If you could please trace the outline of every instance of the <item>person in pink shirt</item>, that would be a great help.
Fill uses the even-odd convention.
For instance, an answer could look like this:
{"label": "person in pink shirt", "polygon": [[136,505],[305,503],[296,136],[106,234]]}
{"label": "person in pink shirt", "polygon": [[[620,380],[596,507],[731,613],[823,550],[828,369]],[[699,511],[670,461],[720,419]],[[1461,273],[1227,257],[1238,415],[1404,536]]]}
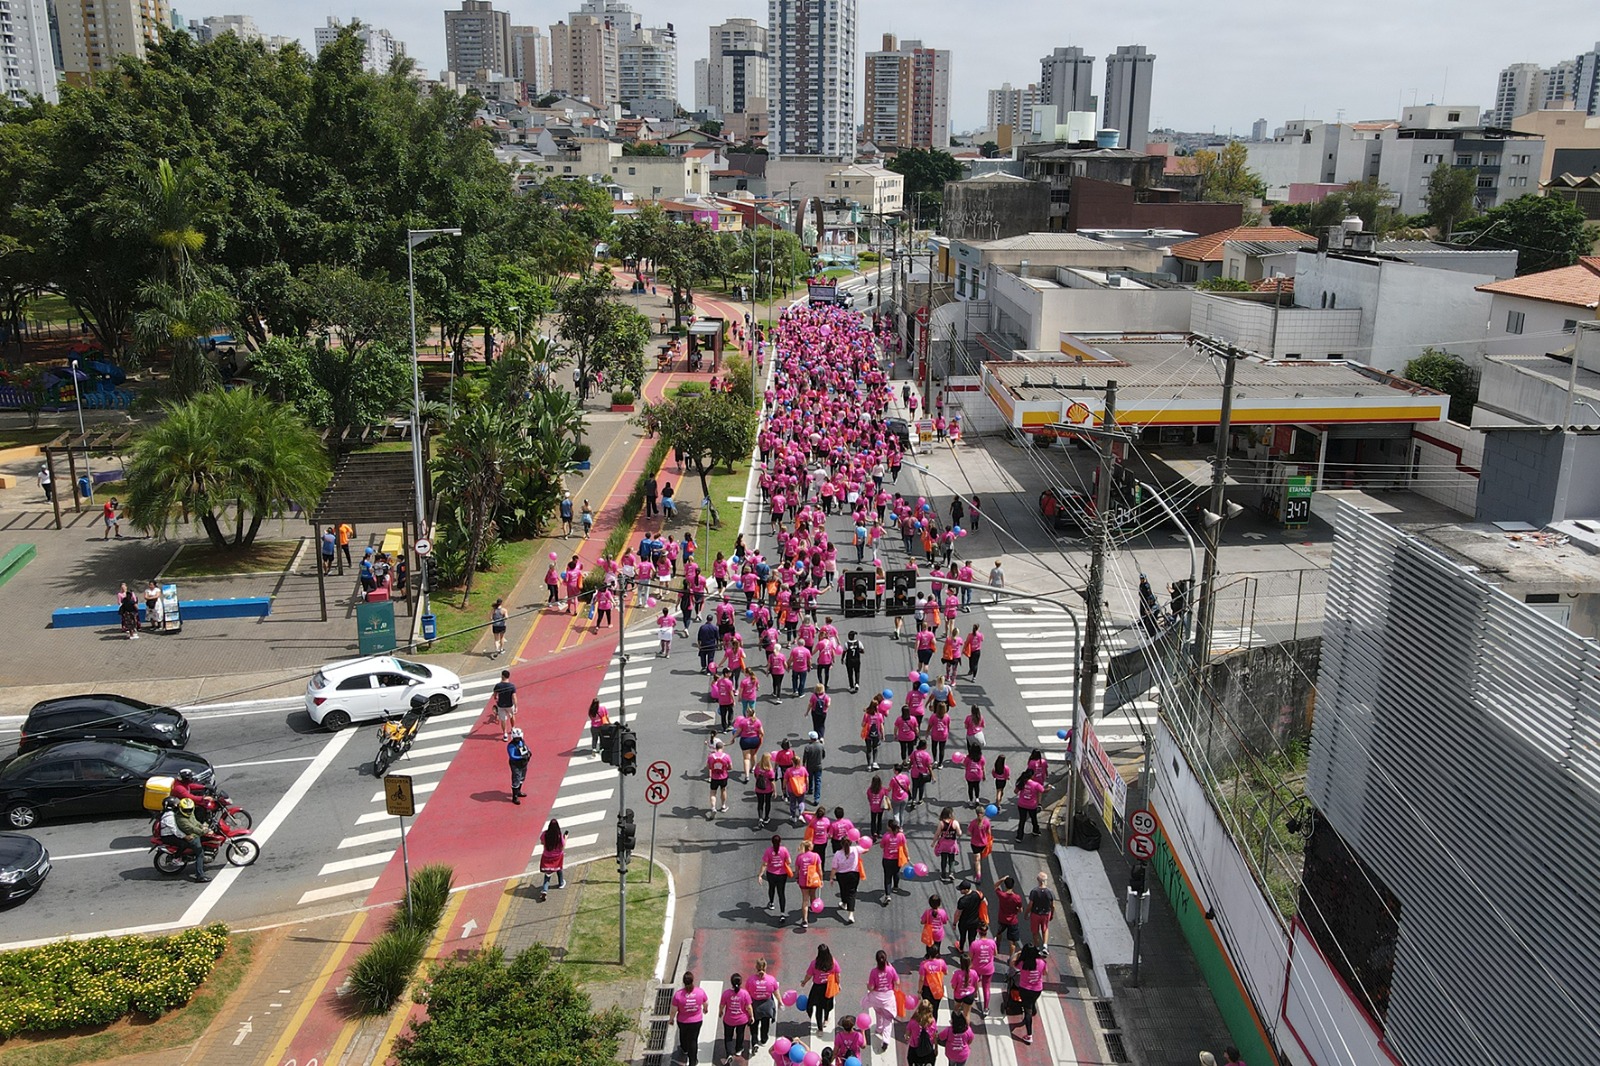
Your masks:
{"label": "person in pink shirt", "polygon": [[918,722],[912,715],[912,710],[908,702],[902,705],[900,715],[894,722],[895,737],[900,747],[900,762],[909,762],[920,732]]}
{"label": "person in pink shirt", "polygon": [[887,1052],[897,1014],[896,993],[899,987],[900,975],[889,962],[886,951],[879,949],[875,955],[875,962],[867,977],[867,990],[862,1002],[863,1010],[871,1012],[873,1021],[873,1029],[878,1038],[877,1052]]}
{"label": "person in pink shirt", "polygon": [[1031,821],[1035,837],[1039,835],[1038,813],[1040,802],[1046,790],[1044,783],[1033,775],[1031,769],[1023,772],[1018,782],[1016,800],[1018,812],[1017,842],[1022,842],[1025,825]]}
{"label": "person in pink shirt", "polygon": [[967,746],[963,770],[969,804],[975,810],[979,808],[981,803],[981,791],[986,769],[986,762],[981,745],[969,739]]}
{"label": "person in pink shirt", "polygon": [[973,704],[964,720],[963,726],[966,743],[970,747],[975,744],[981,751],[985,743],[985,729],[986,723],[981,708]]}
{"label": "person in pink shirt", "polygon": [[767,663],[772,681],[772,687],[771,696],[775,699],[781,699],[781,691],[785,675],[788,668],[788,661],[781,648],[774,640],[770,646],[767,656]]}
{"label": "person in pink shirt", "polygon": [[1033,1025],[1037,1010],[1037,1003],[1043,991],[1047,964],[1031,944],[1021,950],[1015,965],[1015,971],[1018,989],[1021,995],[1023,1009],[1022,1014],[1025,1027],[1024,1043],[1031,1044],[1033,1040]]}
{"label": "person in pink shirt", "polygon": [[685,971],[680,989],[674,991],[671,1001],[671,1017],[678,1030],[679,1051],[686,1066],[698,1066],[698,1040],[709,998],[703,989],[696,987],[694,973]]}
{"label": "person in pink shirt", "polygon": [[583,578],[583,572],[577,556],[573,556],[562,576],[566,597],[566,613],[574,616],[577,612],[577,606]]}
{"label": "person in pink shirt", "polygon": [[946,745],[950,736],[952,724],[947,704],[935,702],[927,722],[927,732],[935,767],[943,767],[945,763]]}
{"label": "person in pink shirt", "polygon": [[901,876],[902,856],[906,848],[907,839],[900,826],[898,819],[891,818],[885,831],[878,838],[876,843],[881,853],[881,861],[884,878],[884,889],[881,902],[886,907],[891,901],[891,895],[902,892],[899,886]]}
{"label": "person in pink shirt", "polygon": [[768,962],[764,957],[756,961],[756,971],[747,984],[752,1001],[751,1048],[756,1049],[768,1042],[771,1024],[776,1018],[780,985],[779,980],[768,972]]}
{"label": "person in pink shirt", "polygon": [[741,754],[743,779],[747,784],[760,754],[760,749],[764,740],[764,725],[752,710],[743,713],[733,720],[732,729],[736,737]]}
{"label": "person in pink shirt", "polygon": [[824,878],[824,867],[821,851],[823,843],[814,839],[812,843],[794,858],[795,878],[801,893],[801,915],[799,925],[801,929],[808,928],[813,914],[812,905],[815,900],[819,899]]}
{"label": "person in pink shirt", "polygon": [[884,820],[891,806],[890,791],[884,784],[880,775],[874,775],[866,791],[866,796],[870,818],[870,831],[873,838],[881,835],[884,825]]}
{"label": "person in pink shirt", "polygon": [[889,782],[892,811],[896,819],[902,818],[907,807],[913,785],[908,763],[903,761],[897,764]]}
{"label": "person in pink shirt", "polygon": [[711,819],[717,811],[727,812],[727,787],[732,765],[732,758],[723,748],[723,742],[720,737],[710,740],[710,748],[706,760],[709,783],[710,803],[706,818]]}
{"label": "person in pink shirt", "polygon": [[1036,748],[1031,751],[1026,766],[1026,770],[1030,771],[1039,781],[1047,783],[1049,770],[1048,761],[1040,749]]}
{"label": "person in pink shirt", "polygon": [[937,640],[934,630],[930,628],[923,628],[917,634],[915,640],[916,651],[919,669],[925,672],[932,659]]}
{"label": "person in pink shirt", "polygon": [[786,892],[792,869],[791,854],[783,844],[781,835],[775,833],[771,835],[769,847],[764,850],[758,870],[758,879],[765,879],[768,889],[768,912],[777,912],[779,925],[786,923]]}
{"label": "person in pink shirt", "polygon": [[968,952],[962,951],[957,953],[957,960],[949,975],[950,996],[953,1016],[959,1016],[971,1010],[975,1005],[980,984],[979,976],[973,967]]}
{"label": "person in pink shirt", "polygon": [[[742,670],[739,677],[738,688],[739,697],[743,711],[747,716],[754,713],[759,692],[759,682],[753,672],[749,670]],[[738,653],[743,656],[742,647]]]}
{"label": "person in pink shirt", "polygon": [[879,769],[878,756],[885,729],[884,713],[881,707],[888,705],[886,701],[880,702],[879,697],[875,695],[863,710],[860,729],[860,734],[863,741],[867,770],[874,771]]}
{"label": "person in pink shirt", "polygon": [[826,944],[820,944],[813,960],[807,967],[801,982],[810,984],[807,999],[807,1012],[814,1021],[814,1031],[824,1033],[828,1017],[832,1012],[840,978],[840,967]]}
{"label": "person in pink shirt", "polygon": [[757,829],[764,829],[769,826],[773,801],[776,790],[777,772],[774,768],[770,754],[761,754],[753,772],[757,820]]}
{"label": "person in pink shirt", "polygon": [[951,1025],[940,1033],[940,1041],[944,1046],[947,1061],[953,1066],[962,1066],[969,1060],[972,1046],[976,1039],[976,1031],[972,1028],[965,1011],[953,1010]]}
{"label": "person in pink shirt", "polygon": [[831,667],[837,658],[840,648],[835,638],[819,633],[815,648],[814,661],[818,682],[825,687],[831,682]]}
{"label": "person in pink shirt", "polygon": [[724,1055],[721,1066],[730,1066],[733,1056],[744,1058],[747,1034],[752,1020],[753,1000],[750,992],[744,988],[742,974],[734,973],[729,979],[728,986],[721,994],[719,1007],[723,1030],[723,1045]]}
{"label": "person in pink shirt", "polygon": [[924,998],[918,1004],[907,1024],[907,1066],[934,1066],[937,1060],[937,1046],[941,1037],[937,1021],[937,1005]]}
{"label": "person in pink shirt", "polygon": [[866,1049],[867,1042],[866,1035],[857,1028],[856,1017],[846,1012],[841,1017],[833,1044],[834,1059],[836,1064],[842,1064],[852,1057],[859,1058]]}
{"label": "person in pink shirt", "polygon": [[615,595],[608,584],[597,591],[595,598],[595,613],[596,617],[595,630],[611,627],[612,622],[612,613],[615,601]]}
{"label": "person in pink shirt", "polygon": [[985,811],[980,809],[968,826],[969,841],[974,870],[974,880],[979,882],[983,881],[983,860],[992,852],[993,838],[992,824]]}
{"label": "person in pink shirt", "polygon": [[987,922],[980,922],[978,937],[974,939],[969,948],[972,967],[978,978],[981,1001],[980,1014],[986,1016],[990,1008],[991,984],[996,968],[996,961],[998,953],[998,944],[992,936]]}
{"label": "person in pink shirt", "polygon": [[939,1010],[947,989],[948,964],[940,957],[940,948],[936,945],[926,948],[924,959],[919,963],[920,997],[919,1012],[922,1004],[929,1005],[932,1009],[933,1019],[936,1024]]}
{"label": "person in pink shirt", "polygon": [[717,731],[727,731],[735,728],[734,703],[736,695],[735,683],[729,671],[725,667],[713,680],[710,685],[710,694],[717,705]]}
{"label": "person in pink shirt", "polygon": [[991,776],[995,786],[994,805],[999,806],[1004,803],[1006,790],[1011,774],[1004,755],[997,755],[992,765]]}
{"label": "person in pink shirt", "polygon": [[[812,652],[802,643],[795,643],[788,654],[788,667],[791,683],[791,698],[800,696],[805,687],[811,664]],[[820,736],[822,730],[818,730]]]}
{"label": "person in pink shirt", "polygon": [[941,897],[937,893],[930,895],[928,906],[920,916],[919,921],[922,928],[921,938],[924,945],[937,951],[942,949],[942,944],[948,924],[949,916],[942,904]]}
{"label": "person in pink shirt", "polygon": [[[970,562],[963,560],[955,575],[957,580],[968,583],[973,582],[975,574]],[[960,598],[960,604],[963,611],[970,609],[972,594],[973,590],[969,587],[963,586],[959,588]],[[976,513],[972,515],[975,524],[978,517]],[[974,532],[977,527],[974,523]]]}
{"label": "person in pink shirt", "polygon": [[959,856],[962,827],[954,815],[953,809],[947,806],[941,810],[939,820],[935,829],[934,850],[939,859],[941,879],[947,883],[954,883],[954,872]]}
{"label": "person in pink shirt", "polygon": [[917,741],[909,763],[912,788],[908,810],[913,810],[925,801],[927,788],[933,777],[934,760],[925,738]]}

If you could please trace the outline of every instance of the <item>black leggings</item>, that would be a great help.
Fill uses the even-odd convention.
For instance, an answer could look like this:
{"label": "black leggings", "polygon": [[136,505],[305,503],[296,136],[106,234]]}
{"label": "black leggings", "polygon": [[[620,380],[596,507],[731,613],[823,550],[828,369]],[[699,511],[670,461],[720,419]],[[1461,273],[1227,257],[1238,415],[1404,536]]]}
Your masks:
{"label": "black leggings", "polygon": [[596,613],[596,625],[610,625],[612,621],[612,610],[609,608],[597,608]]}
{"label": "black leggings", "polygon": [[920,803],[924,801],[926,788],[932,778],[929,777],[913,777],[912,782],[912,790],[910,798],[913,803]]}
{"label": "black leggings", "polygon": [[786,890],[789,879],[787,875],[768,872],[766,876],[768,887],[768,905],[771,906],[775,901],[781,913],[786,911]]}
{"label": "black leggings", "polygon": [[1039,834],[1038,808],[1026,808],[1018,806],[1019,820],[1017,832],[1017,837],[1019,841],[1023,838],[1024,826],[1031,822],[1035,834]]}
{"label": "black leggings", "polygon": [[879,741],[869,739],[865,741],[865,757],[869,766],[877,764],[880,745]]}
{"label": "black leggings", "polygon": [[940,853],[939,857],[940,861],[941,876],[948,876],[952,875],[956,867],[958,858],[958,854],[946,853]]}
{"label": "black leggings", "polygon": [[1026,989],[1019,989],[1023,1008],[1023,1018],[1027,1035],[1031,1037],[1033,1033],[1034,1019],[1037,1013],[1037,1003],[1042,993]]}
{"label": "black leggings", "polygon": [[723,1044],[724,1056],[738,1056],[743,1057],[748,1030],[748,1026],[744,1024],[735,1025],[724,1022],[723,1027]]}
{"label": "black leggings", "polygon": [[967,780],[968,801],[975,804],[979,802],[982,779],[980,778],[976,780]]}
{"label": "black leggings", "polygon": [[754,1006],[753,1020],[750,1027],[752,1036],[752,1046],[759,1046],[766,1043],[770,1036],[770,1028],[774,1018],[765,1016],[760,1013],[761,1004],[757,1002]]}
{"label": "black leggings", "polygon": [[825,995],[826,985],[822,983],[813,983],[808,996],[807,1013],[815,1018],[817,1028],[819,1032],[825,1028],[827,1020],[833,1009],[833,1000]]}
{"label": "black leggings", "polygon": [[854,911],[857,892],[862,877],[856,871],[836,873],[836,878],[839,888],[842,906],[848,911]]}
{"label": "black leggings", "polygon": [[770,792],[764,793],[757,792],[756,797],[757,816],[759,821],[764,822],[770,819],[774,794]]}
{"label": "black leggings", "polygon": [[859,686],[859,682],[861,673],[861,665],[858,661],[853,663],[849,660],[845,660],[845,666],[848,686],[853,689]]}
{"label": "black leggings", "polygon": [[898,741],[900,748],[900,762],[909,762],[915,747],[915,739],[909,741],[905,740]]}
{"label": "black leggings", "polygon": [[817,675],[817,680],[826,687],[830,683],[831,664],[817,664],[815,668]]}
{"label": "black leggings", "polygon": [[886,811],[875,810],[870,812],[870,818],[871,834],[875,839],[882,834],[886,815]]}
{"label": "black leggings", "polygon": [[678,1023],[679,1043],[680,1050],[684,1055],[687,1066],[698,1066],[698,1040],[703,1021],[683,1022]]}
{"label": "black leggings", "polygon": [[946,740],[934,740],[930,742],[931,751],[936,762],[942,765],[945,758]]}
{"label": "black leggings", "polygon": [[891,894],[898,886],[901,877],[899,863],[892,861],[883,861],[882,866],[884,881],[884,891],[886,895]]}

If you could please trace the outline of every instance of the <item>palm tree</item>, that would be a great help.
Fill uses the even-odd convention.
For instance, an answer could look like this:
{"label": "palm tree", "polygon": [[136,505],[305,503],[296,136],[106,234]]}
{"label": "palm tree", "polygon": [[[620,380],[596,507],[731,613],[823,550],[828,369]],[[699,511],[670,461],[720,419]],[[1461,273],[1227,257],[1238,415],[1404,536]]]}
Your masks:
{"label": "palm tree", "polygon": [[489,539],[497,533],[497,523],[506,495],[508,477],[526,461],[527,441],[516,419],[490,403],[473,403],[452,422],[441,437],[435,462],[437,495],[451,510],[452,524],[465,541],[463,608],[468,605],[474,576]]}
{"label": "palm tree", "polygon": [[[240,548],[252,544],[264,519],[284,513],[291,503],[308,512],[329,481],[329,463],[318,437],[289,408],[247,388],[203,392],[185,402],[165,404],[166,417],[139,439],[128,467],[127,517],[134,528],[151,535],[164,536],[176,522],[197,520],[217,548]],[[230,508],[234,515],[231,541],[224,533],[223,523]]]}

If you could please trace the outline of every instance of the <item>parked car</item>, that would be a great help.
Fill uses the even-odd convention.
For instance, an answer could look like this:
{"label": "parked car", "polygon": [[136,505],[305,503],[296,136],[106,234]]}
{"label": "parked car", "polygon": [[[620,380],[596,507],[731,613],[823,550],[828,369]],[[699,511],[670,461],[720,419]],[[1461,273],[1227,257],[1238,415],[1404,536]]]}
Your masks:
{"label": "parked car", "polygon": [[47,745],[16,755],[0,767],[0,805],[6,827],[25,830],[43,818],[64,818],[78,815],[143,811],[145,781],[152,776],[173,776],[183,769],[193,770],[201,781],[209,783],[215,775],[207,759],[186,751],[166,749],[134,741],[101,739],[66,741]]}
{"label": "parked car", "polygon": [[1089,531],[1095,512],[1094,500],[1087,494],[1077,490],[1048,487],[1041,492],[1039,501],[1040,513],[1049,527],[1057,531],[1068,530],[1082,532]]}
{"label": "parked car", "polygon": [[25,834],[0,832],[0,903],[8,903],[31,896],[42,884],[52,868],[48,852],[38,840]]}
{"label": "parked car", "polygon": [[903,451],[910,451],[912,443],[912,429],[906,420],[898,417],[891,417],[884,420],[884,427],[887,432],[898,440]]}
{"label": "parked car", "polygon": [[429,715],[441,713],[458,705],[463,697],[459,675],[447,669],[388,656],[344,660],[326,665],[312,675],[306,690],[306,708],[313,722],[333,731],[341,730],[352,723],[402,715],[411,707],[413,696],[424,699],[424,712]]}
{"label": "parked car", "polygon": [[22,727],[18,751],[27,751],[45,744],[66,740],[99,739],[121,739],[142,741],[160,747],[184,749],[189,739],[189,724],[181,713],[173,709],[114,694],[97,693],[60,697],[39,702],[30,711]]}

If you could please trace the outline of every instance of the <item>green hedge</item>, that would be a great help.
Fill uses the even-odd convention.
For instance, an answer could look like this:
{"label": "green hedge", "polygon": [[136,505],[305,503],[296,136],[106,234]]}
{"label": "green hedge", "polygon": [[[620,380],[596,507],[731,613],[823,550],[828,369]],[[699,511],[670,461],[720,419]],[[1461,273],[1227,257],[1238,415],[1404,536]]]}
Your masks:
{"label": "green hedge", "polygon": [[[608,537],[603,549],[603,553],[614,559],[619,557],[631,540],[635,521],[644,504],[644,482],[659,472],[670,449],[667,441],[663,438],[658,438],[647,457],[646,464],[621,508],[618,523]],[[597,566],[585,574],[583,589],[588,592],[598,588],[603,581],[603,575]]]}
{"label": "green hedge", "polygon": [[429,942],[441,918],[449,896],[453,874],[451,867],[441,864],[432,864],[419,869],[412,877],[411,895],[412,905],[408,911],[404,898],[389,920],[387,931],[375,939],[352,965],[349,975],[350,997],[357,1011],[368,1016],[387,1013],[404,994],[425,954]]}
{"label": "green hedge", "polygon": [[127,1015],[154,1018],[187,1003],[229,944],[227,926],[214,924],[163,937],[130,936],[61,942],[0,954],[0,1037],[109,1024]]}

